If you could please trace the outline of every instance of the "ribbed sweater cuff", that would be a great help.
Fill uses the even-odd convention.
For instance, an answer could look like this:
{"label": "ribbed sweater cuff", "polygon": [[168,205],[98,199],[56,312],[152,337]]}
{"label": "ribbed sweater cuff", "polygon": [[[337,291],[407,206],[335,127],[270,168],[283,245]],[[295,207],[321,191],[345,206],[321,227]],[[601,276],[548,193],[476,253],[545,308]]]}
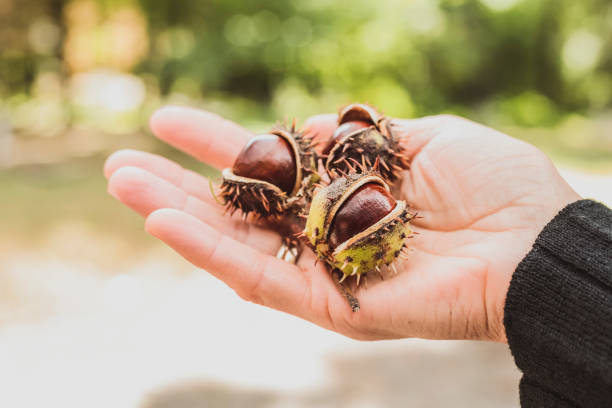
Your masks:
{"label": "ribbed sweater cuff", "polygon": [[601,204],[588,200],[581,200],[567,206],[544,228],[529,253],[518,266],[512,278],[506,300],[504,322],[509,345],[517,365],[525,373],[521,383],[521,402],[524,407],[571,406],[589,407],[612,406],[612,211]]}

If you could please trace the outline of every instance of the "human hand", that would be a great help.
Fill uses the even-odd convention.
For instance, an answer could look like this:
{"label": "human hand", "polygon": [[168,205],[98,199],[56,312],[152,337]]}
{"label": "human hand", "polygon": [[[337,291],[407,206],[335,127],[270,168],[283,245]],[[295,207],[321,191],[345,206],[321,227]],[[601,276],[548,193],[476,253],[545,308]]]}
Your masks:
{"label": "human hand", "polygon": [[[206,179],[162,157],[143,152],[127,150],[115,153],[106,161],[105,174],[109,179],[108,189],[111,194],[146,218],[146,230],[166,243],[189,261],[213,274],[231,287],[244,299],[290,313],[350,337],[366,340],[411,337],[505,341],[503,310],[507,290],[512,274],[544,226],[564,206],[580,198],[560,176],[548,158],[535,147],[488,128],[460,118],[445,115],[409,120],[394,120],[393,125],[411,159],[411,166],[396,189],[398,198],[406,200],[422,217],[413,220],[413,229],[421,234],[409,242],[414,250],[408,260],[399,263],[399,273],[360,289],[358,295],[362,310],[353,313],[321,262],[316,267],[314,254],[306,249],[295,266],[273,257],[282,243],[280,236],[273,231],[241,221],[238,214],[229,218],[215,202]],[[151,129],[162,140],[218,168],[229,167],[251,134],[239,126],[207,112],[171,107],[158,111],[151,119]],[[322,137],[330,136],[335,127],[335,115],[322,115],[309,119],[304,127]]]}

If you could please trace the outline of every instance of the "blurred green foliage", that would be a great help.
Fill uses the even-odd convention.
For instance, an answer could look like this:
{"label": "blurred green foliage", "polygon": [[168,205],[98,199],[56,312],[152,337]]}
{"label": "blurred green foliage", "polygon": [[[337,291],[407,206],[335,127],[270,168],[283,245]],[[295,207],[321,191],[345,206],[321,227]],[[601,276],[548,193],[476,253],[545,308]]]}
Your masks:
{"label": "blurred green foliage", "polygon": [[[337,2],[317,0],[250,2],[223,1],[187,2],[177,7],[173,1],[143,0],[143,8],[149,15],[153,37],[167,35],[173,50],[183,50],[176,59],[162,54],[146,62],[141,69],[160,78],[162,91],[169,91],[177,79],[188,78],[202,94],[220,91],[271,104],[278,93],[294,93],[312,99],[312,110],[320,110],[321,101],[326,109],[353,99],[367,99],[397,115],[420,115],[464,106],[471,107],[490,101],[503,100],[499,108],[518,121],[528,124],[547,124],[555,121],[560,113],[601,107],[610,102],[612,87],[609,76],[612,71],[612,4],[606,0],[574,1],[544,0],[504,2],[514,6],[502,12],[487,8],[487,3],[498,4],[504,1],[363,1]],[[564,65],[563,51],[567,41],[580,30],[593,34],[598,60],[590,64],[584,72],[574,75],[573,67]],[[516,105],[525,102],[536,113],[524,114]]]}
{"label": "blurred green foliage", "polygon": [[[146,117],[156,107],[166,102],[202,106],[258,129],[273,121],[337,110],[339,106],[354,101],[368,101],[391,115],[409,117],[450,111],[503,128],[507,126],[563,128],[568,118],[576,116],[608,117],[612,103],[612,3],[608,0],[387,0],[371,1],[293,0],[289,1],[181,0],[0,0],[0,122],[3,110],[17,135],[38,136],[62,135],[76,127],[106,134],[133,134],[146,126]],[[596,135],[594,149],[612,150],[610,137]]]}

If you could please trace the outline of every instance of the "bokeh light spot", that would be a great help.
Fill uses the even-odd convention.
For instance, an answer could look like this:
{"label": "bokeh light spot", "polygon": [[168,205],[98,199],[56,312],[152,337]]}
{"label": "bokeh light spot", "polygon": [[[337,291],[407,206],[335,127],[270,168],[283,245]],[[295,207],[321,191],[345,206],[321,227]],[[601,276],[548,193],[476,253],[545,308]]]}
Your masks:
{"label": "bokeh light spot", "polygon": [[420,34],[427,34],[434,35],[442,33],[445,27],[445,17],[440,10],[437,2],[428,0],[411,1],[407,6],[408,10],[405,15],[408,25],[413,32]]}
{"label": "bokeh light spot", "polygon": [[310,43],[312,36],[312,28],[311,24],[307,19],[298,16],[294,16],[285,21],[282,26],[282,36],[287,45],[297,47],[304,46]]}
{"label": "bokeh light spot", "polygon": [[518,3],[523,0],[480,0],[482,4],[491,10],[497,12],[502,12],[507,11],[515,7]]}
{"label": "bokeh light spot", "polygon": [[224,33],[227,40],[234,45],[243,46],[247,46],[252,43],[257,33],[255,25],[251,17],[244,15],[235,15],[226,22]]}
{"label": "bokeh light spot", "polygon": [[193,33],[189,30],[182,28],[171,28],[160,33],[157,39],[156,44],[159,51],[162,55],[164,57],[172,59],[181,59],[187,57],[193,50],[195,46],[195,39]]}
{"label": "bokeh light spot", "polygon": [[280,28],[280,21],[277,15],[267,10],[264,10],[254,15],[252,19],[256,33],[256,40],[263,42],[271,41],[278,37]]}
{"label": "bokeh light spot", "polygon": [[589,71],[595,67],[599,59],[602,45],[602,41],[597,35],[585,30],[577,30],[571,34],[564,44],[562,51],[562,60],[565,67],[572,73],[578,74]]}
{"label": "bokeh light spot", "polygon": [[145,96],[145,89],[143,81],[139,78],[132,75],[103,70],[78,74],[72,78],[71,87],[71,96],[74,103],[82,106],[105,109],[109,111],[119,112],[137,109],[143,103]]}
{"label": "bokeh light spot", "polygon": [[58,26],[53,23],[49,18],[40,18],[31,24],[28,31],[28,40],[30,45],[34,51],[40,54],[51,54],[59,44],[60,36],[60,31]]}

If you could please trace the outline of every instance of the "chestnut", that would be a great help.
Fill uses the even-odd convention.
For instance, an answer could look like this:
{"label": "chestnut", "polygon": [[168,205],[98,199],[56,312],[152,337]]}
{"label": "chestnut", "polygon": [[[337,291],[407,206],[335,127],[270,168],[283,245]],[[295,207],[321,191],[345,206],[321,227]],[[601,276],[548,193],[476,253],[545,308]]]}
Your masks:
{"label": "chestnut", "polygon": [[370,106],[363,104],[351,104],[342,109],[338,116],[338,127],[328,142],[324,150],[325,160],[325,168],[329,175],[333,178],[340,174],[348,173],[354,169],[363,172],[367,171],[378,162],[380,166],[378,170],[385,181],[393,182],[399,177],[400,173],[409,167],[409,161],[399,140],[392,127],[390,118],[383,116]]}
{"label": "chestnut", "polygon": [[360,120],[352,121],[341,124],[334,132],[331,137],[324,149],[322,150],[323,155],[328,155],[331,150],[341,139],[350,134],[360,129],[367,128],[373,125],[368,122]]}
{"label": "chestnut", "polygon": [[303,233],[319,259],[323,260],[334,270],[340,271],[342,275],[340,282],[350,276],[356,276],[358,285],[361,275],[374,271],[380,272],[380,267],[392,265],[405,247],[405,241],[412,233],[409,222],[416,215],[409,213],[406,201],[393,199],[388,184],[376,173],[369,171],[362,173],[353,173],[337,177],[327,186],[317,189],[314,194]]}
{"label": "chestnut", "polygon": [[266,181],[278,187],[287,194],[291,194],[296,181],[296,163],[294,153],[288,142],[284,139],[276,135],[270,134],[265,134],[252,137],[239,154],[233,166],[232,170],[235,175],[243,177]]}
{"label": "chestnut", "polygon": [[346,241],[353,236],[363,231],[383,218],[395,207],[395,200],[384,187],[375,183],[369,183],[360,187],[353,193],[349,196],[336,213],[330,228],[329,244],[331,249],[335,249],[340,244]]}
{"label": "chestnut", "polygon": [[305,136],[293,126],[291,128],[277,127],[265,134],[257,135],[250,139],[238,155],[232,167],[222,170],[223,179],[220,195],[227,209],[233,212],[240,209],[245,217],[250,213],[266,218],[273,217],[279,218],[296,216],[306,213],[309,201],[314,189],[314,185],[319,179],[316,169],[316,157],[311,139]]}

